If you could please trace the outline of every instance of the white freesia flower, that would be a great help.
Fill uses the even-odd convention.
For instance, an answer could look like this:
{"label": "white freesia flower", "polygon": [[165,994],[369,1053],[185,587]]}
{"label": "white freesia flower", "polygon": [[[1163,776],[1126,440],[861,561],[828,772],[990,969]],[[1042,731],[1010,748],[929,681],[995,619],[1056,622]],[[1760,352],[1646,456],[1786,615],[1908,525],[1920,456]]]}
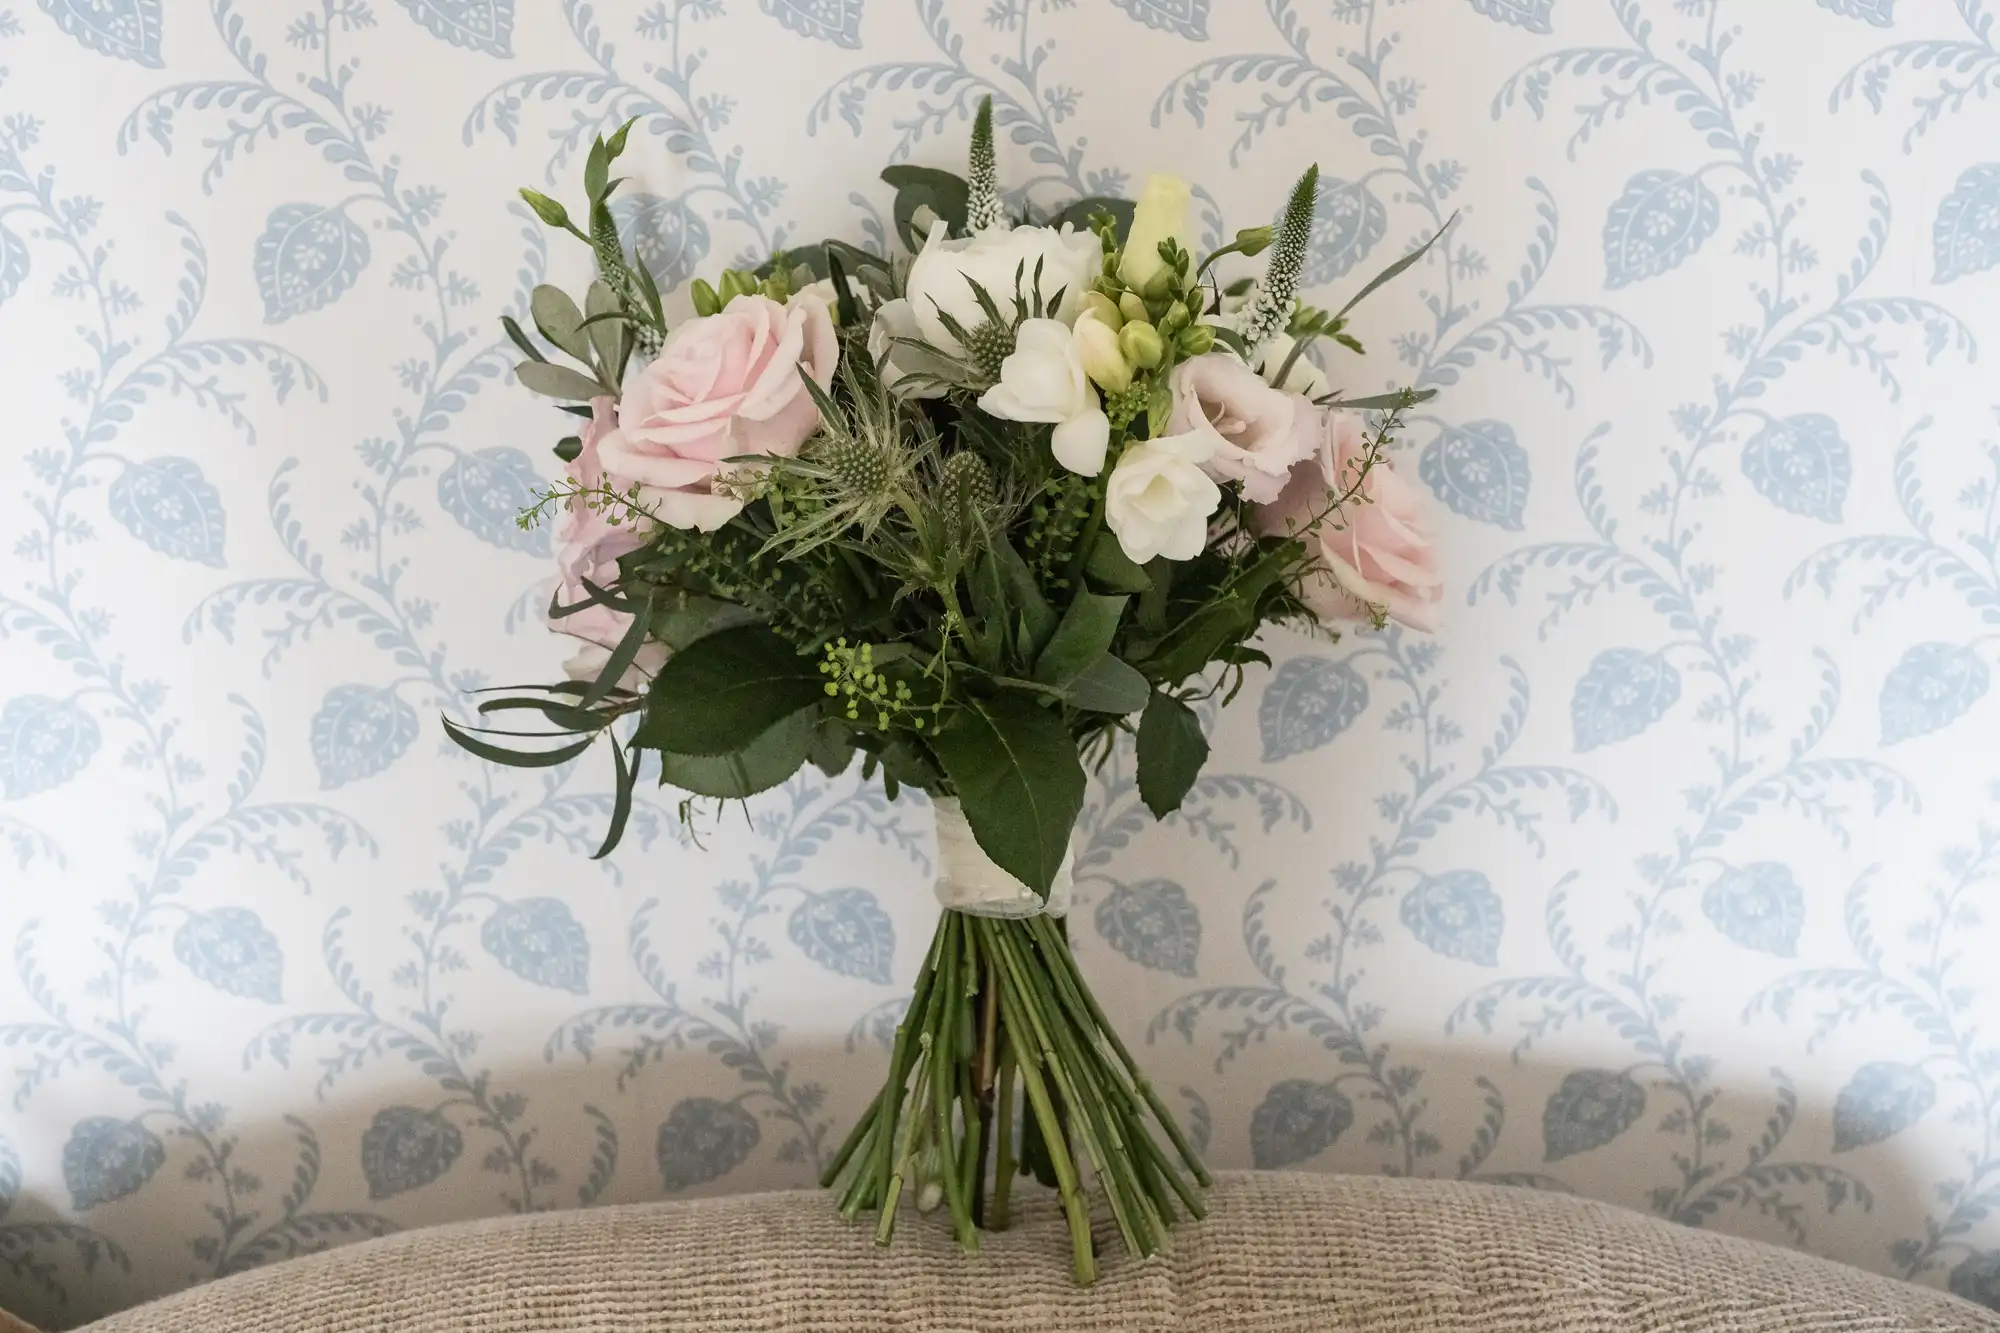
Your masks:
{"label": "white freesia flower", "polygon": [[1084,294],[1102,269],[1102,247],[1093,232],[1030,226],[988,230],[964,239],[947,239],[945,222],[935,223],[923,248],[913,262],[904,286],[920,335],[925,341],[954,356],[967,351],[944,323],[947,316],[969,332],[987,320],[972,287],[975,282],[987,292],[1004,317],[1012,318],[1017,295],[1032,308],[1039,294],[1044,313],[1068,325],[1082,308]]}
{"label": "white freesia flower", "polygon": [[1208,519],[1220,504],[1220,488],[1201,468],[1215,448],[1214,438],[1198,432],[1147,440],[1126,449],[1108,477],[1104,517],[1127,557],[1140,565],[1158,556],[1179,561],[1192,558],[1204,550]]}
{"label": "white freesia flower", "polygon": [[898,298],[884,303],[877,309],[870,327],[867,346],[871,358],[880,366],[884,385],[901,398],[936,398],[944,395],[947,387],[932,380],[912,380],[913,374],[949,375],[951,365],[900,339],[920,339],[920,333],[909,300]]}
{"label": "white freesia flower", "polygon": [[1108,445],[1109,424],[1086,374],[1076,338],[1060,320],[1043,318],[1023,320],[1016,329],[1015,351],[1002,360],[999,382],[982,394],[977,405],[988,414],[1005,420],[1054,423],[1052,446],[1057,460],[1071,471],[1094,476],[1102,467]]}
{"label": "white freesia flower", "polygon": [[1121,255],[1119,277],[1131,288],[1142,289],[1165,268],[1157,248],[1161,242],[1171,239],[1185,247],[1185,234],[1191,191],[1189,183],[1183,178],[1169,174],[1152,174],[1147,179]]}

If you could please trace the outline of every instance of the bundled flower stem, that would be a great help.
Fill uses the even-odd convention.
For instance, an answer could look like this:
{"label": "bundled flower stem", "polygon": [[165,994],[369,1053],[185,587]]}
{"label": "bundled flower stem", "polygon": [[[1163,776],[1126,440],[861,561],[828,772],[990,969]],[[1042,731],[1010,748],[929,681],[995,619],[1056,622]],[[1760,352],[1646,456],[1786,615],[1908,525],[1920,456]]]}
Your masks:
{"label": "bundled flower stem", "polygon": [[[1060,927],[1049,916],[1002,920],[947,911],[942,916],[892,1052],[887,1082],[821,1176],[821,1185],[838,1190],[843,1217],[877,1209],[876,1240],[888,1244],[906,1192],[923,1208],[944,1203],[961,1244],[976,1249],[978,1229],[1006,1229],[1015,1173],[1046,1177],[1059,1192],[1071,1236],[1074,1277],[1087,1285],[1096,1275],[1086,1183],[1100,1189],[1127,1252],[1143,1257],[1159,1251],[1180,1211],[1198,1218],[1206,1213],[1196,1186],[1210,1185],[1209,1173],[1088,989]],[[1153,1125],[1165,1132],[1172,1154],[1155,1139]],[[1016,1156],[1015,1126],[1026,1151]]]}

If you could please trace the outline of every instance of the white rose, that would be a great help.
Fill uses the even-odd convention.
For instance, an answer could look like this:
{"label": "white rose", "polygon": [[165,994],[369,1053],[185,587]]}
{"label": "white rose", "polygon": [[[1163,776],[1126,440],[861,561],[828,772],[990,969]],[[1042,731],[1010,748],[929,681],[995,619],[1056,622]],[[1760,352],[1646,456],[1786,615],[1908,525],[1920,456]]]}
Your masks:
{"label": "white rose", "polygon": [[1258,350],[1256,368],[1259,374],[1274,387],[1312,399],[1317,399],[1329,391],[1330,385],[1325,375],[1313,361],[1302,353],[1294,362],[1282,385],[1275,378],[1292,353],[1297,340],[1283,332],[1270,335]]}
{"label": "white rose", "polygon": [[965,239],[946,239],[946,223],[935,223],[923,249],[914,260],[904,286],[923,340],[955,356],[967,350],[946,327],[945,316],[969,332],[987,320],[972,287],[975,282],[986,291],[1003,316],[1012,319],[1017,295],[1033,309],[1039,295],[1044,313],[1068,325],[1082,308],[1084,294],[1102,270],[1102,248],[1094,233],[1044,227],[994,228]]}
{"label": "white rose", "polygon": [[1170,174],[1152,174],[1147,179],[1121,254],[1119,276],[1129,288],[1142,289],[1165,267],[1157,249],[1161,242],[1171,239],[1185,247],[1185,235],[1191,188],[1185,179]]}
{"label": "white rose", "polygon": [[1168,430],[1209,439],[1214,447],[1206,462],[1207,474],[1221,482],[1241,482],[1243,495],[1254,503],[1269,503],[1278,497],[1294,465],[1313,451],[1314,437],[1300,429],[1300,413],[1313,410],[1305,399],[1274,389],[1234,355],[1215,351],[1177,365],[1169,380],[1174,404]]}
{"label": "white rose", "polygon": [[1215,448],[1212,438],[1192,433],[1152,439],[1127,448],[1108,477],[1105,502],[1105,519],[1127,557],[1140,565],[1158,556],[1184,561],[1200,554],[1206,543],[1208,517],[1220,506],[1220,488],[1201,468]]}
{"label": "white rose", "polygon": [[871,357],[880,369],[883,384],[898,396],[906,398],[934,398],[944,396],[947,386],[930,379],[911,380],[911,376],[918,374],[951,378],[952,365],[898,339],[918,340],[921,336],[910,301],[899,298],[884,303],[876,311],[870,327],[867,346]]}
{"label": "white rose", "polygon": [[1080,350],[1071,329],[1057,319],[1024,319],[1016,329],[1016,349],[1002,361],[999,381],[979,397],[978,406],[988,414],[1005,420],[1054,423],[1052,446],[1056,459],[1073,472],[1094,476],[1102,467],[1108,445],[1110,424],[1086,375]]}

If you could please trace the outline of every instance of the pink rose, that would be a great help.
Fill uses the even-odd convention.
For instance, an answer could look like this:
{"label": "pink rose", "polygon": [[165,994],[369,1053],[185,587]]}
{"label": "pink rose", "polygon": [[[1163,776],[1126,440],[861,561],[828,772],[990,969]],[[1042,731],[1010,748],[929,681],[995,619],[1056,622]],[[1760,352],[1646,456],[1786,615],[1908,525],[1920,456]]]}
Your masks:
{"label": "pink rose", "polygon": [[1297,465],[1275,502],[1258,507],[1253,521],[1261,533],[1301,537],[1318,566],[1302,591],[1307,604],[1325,620],[1372,620],[1377,612],[1414,629],[1433,631],[1438,625],[1444,589],[1424,499],[1383,459],[1368,469],[1358,496],[1311,528],[1313,518],[1326,510],[1331,493],[1348,490],[1367,446],[1364,428],[1356,414],[1339,410],[1319,410],[1315,455]]}
{"label": "pink rose", "polygon": [[1244,497],[1259,504],[1276,501],[1294,464],[1310,455],[1317,442],[1301,427],[1301,418],[1314,411],[1307,399],[1273,388],[1254,370],[1232,355],[1220,352],[1201,355],[1179,365],[1171,374],[1173,409],[1167,432],[1212,437],[1216,447],[1203,468],[1216,482],[1240,482]]}
{"label": "pink rose", "polygon": [[[627,509],[614,508],[611,512],[574,499],[558,533],[556,598],[560,605],[572,605],[591,597],[584,580],[603,588],[615,584],[619,576],[618,557],[641,546],[645,541],[644,523]],[[570,481],[586,491],[599,489],[606,478],[600,455],[604,441],[616,433],[617,419],[613,400],[607,395],[591,400],[592,420],[580,430],[581,449],[567,470]],[[608,650],[619,643],[631,621],[630,614],[599,604],[551,619],[551,629]],[[615,515],[622,520],[615,526],[610,520]]]}
{"label": "pink rose", "polygon": [[839,345],[825,302],[804,295],[783,306],[763,295],[738,296],[722,312],[681,324],[668,337],[655,359],[629,376],[619,405],[618,426],[598,443],[604,469],[620,485],[638,483],[642,502],[669,526],[713,531],[740,511],[742,502],[714,491],[723,459],[748,455],[793,456],[819,424],[819,414],[798,373],[802,365],[823,388],[830,385]]}

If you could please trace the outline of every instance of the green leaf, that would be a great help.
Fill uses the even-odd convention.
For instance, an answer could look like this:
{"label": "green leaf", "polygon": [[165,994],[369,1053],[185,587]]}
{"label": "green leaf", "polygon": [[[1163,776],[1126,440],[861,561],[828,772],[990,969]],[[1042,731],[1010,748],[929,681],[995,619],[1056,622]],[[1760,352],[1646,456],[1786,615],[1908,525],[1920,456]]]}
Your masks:
{"label": "green leaf", "polygon": [[700,639],[723,630],[760,622],[755,613],[738,604],[692,594],[682,594],[675,606],[655,611],[652,636],[673,652],[678,652]]}
{"label": "green leaf", "polygon": [[780,720],[824,699],[824,680],[814,659],[799,656],[786,640],[762,625],[745,625],[702,637],[672,656],[654,679],[634,742],[640,746],[688,756],[719,756],[743,750]]}
{"label": "green leaf", "polygon": [[447,735],[462,748],[480,758],[509,767],[522,768],[554,767],[575,758],[596,741],[595,733],[547,751],[520,751],[507,749],[482,740],[447,717],[442,719]]}
{"label": "green leaf", "polygon": [[1210,750],[1196,715],[1187,704],[1167,694],[1155,692],[1146,705],[1140,724],[1136,747],[1137,773],[1141,798],[1157,820],[1176,811],[1197,778]]}
{"label": "green leaf", "polygon": [[521,352],[531,360],[543,363],[547,358],[530,340],[517,322],[511,316],[503,315],[500,319],[506,335]]}
{"label": "green leaf", "polygon": [[542,284],[534,288],[530,300],[530,314],[537,328],[547,340],[569,355],[586,364],[590,361],[588,340],[580,334],[579,328],[584,316],[567,293],[552,285]]}
{"label": "green leaf", "polygon": [[914,216],[919,208],[927,206],[949,224],[952,233],[965,232],[969,201],[969,189],[966,182],[954,174],[936,169],[899,163],[884,169],[880,177],[898,191],[893,206],[895,231],[913,253],[921,249],[926,237],[915,225]]}
{"label": "green leaf", "polygon": [[591,859],[601,859],[615,849],[621,841],[630,816],[638,767],[636,750],[629,762],[624,746],[614,739],[612,745],[615,773],[614,807],[604,840]]}
{"label": "green leaf", "polygon": [[605,141],[600,137],[594,141],[588,152],[585,168],[585,187],[587,197],[594,203],[606,194],[611,156]]}
{"label": "green leaf", "polygon": [[587,401],[610,391],[594,379],[568,367],[546,362],[527,361],[518,364],[515,369],[518,381],[533,392],[565,401]]}
{"label": "green leaf", "polygon": [[1404,389],[1393,392],[1357,398],[1343,398],[1336,396],[1328,396],[1315,401],[1323,405],[1346,410],[1392,410],[1426,402],[1436,397],[1437,391],[1433,389],[1417,390]]}
{"label": "green leaf", "polygon": [[552,449],[558,459],[566,464],[574,461],[582,453],[582,442],[579,435],[563,436]]}
{"label": "green leaf", "polygon": [[1297,542],[1283,542],[1268,552],[1254,565],[1232,579],[1217,597],[1175,626],[1148,658],[1148,675],[1172,685],[1200,671],[1234,642],[1246,637],[1256,629],[1258,603],[1271,584],[1301,555]]}
{"label": "green leaf", "polygon": [[802,709],[778,721],[738,751],[719,755],[696,756],[667,752],[661,752],[661,784],[676,787],[695,795],[738,800],[775,787],[789,778],[809,758],[817,720],[813,714]]}
{"label": "green leaf", "polygon": [[607,161],[615,161],[624,151],[629,133],[639,117],[633,117],[627,121],[606,140]]}
{"label": "green leaf", "polygon": [[1086,575],[1091,582],[1109,591],[1138,594],[1147,592],[1154,586],[1145,569],[1125,555],[1114,534],[1106,530],[1100,532],[1091,547],[1085,569]]}
{"label": "green leaf", "polygon": [[1458,216],[1455,212],[1432,236],[1419,247],[1398,259],[1373,278],[1342,307],[1332,317],[1337,320],[1346,315],[1369,295],[1398,276],[1422,258],[1447,231]]}
{"label": "green leaf", "polygon": [[1069,684],[1065,691],[1065,699],[1074,707],[1088,711],[1114,714],[1122,716],[1146,707],[1150,687],[1144,676],[1117,656],[1106,653]]}
{"label": "green leaf", "polygon": [[595,680],[578,700],[578,707],[588,708],[603,700],[615,688],[619,688],[621,680],[633,664],[648,635],[652,617],[652,601],[648,598],[637,603],[632,619]]}
{"label": "green leaf", "polygon": [[848,279],[846,269],[837,252],[829,248],[823,252],[829,280],[832,284],[835,292],[837,321],[844,328],[853,328],[859,323],[859,308]]}
{"label": "green leaf", "polygon": [[[632,340],[628,325],[621,320],[604,318],[589,326],[588,335],[597,355],[597,363],[605,379],[612,384],[621,381]],[[586,315],[591,318],[624,314],[623,305],[608,285],[601,281],[592,281],[586,293]]]}
{"label": "green leaf", "polygon": [[816,726],[809,742],[808,759],[828,777],[840,777],[849,766],[856,748],[850,728],[830,718],[824,718]]}
{"label": "green leaf", "polygon": [[1080,590],[1065,612],[1059,624],[1035,662],[1034,679],[1062,687],[1076,679],[1107,654],[1116,635],[1129,598],[1123,595],[1109,596]]}
{"label": "green leaf", "polygon": [[1033,662],[1048,642],[1058,623],[1056,614],[1042,594],[1028,566],[1009,541],[1002,536],[995,539],[991,548],[996,569],[1003,588],[1008,612],[1007,623],[1017,623],[1024,635],[1017,648],[1024,662]]}
{"label": "green leaf", "polygon": [[1073,740],[1059,715],[1013,694],[968,702],[938,733],[932,743],[959,798],[977,842],[994,863],[1045,897],[1066,853],[1085,792],[1086,779]]}

